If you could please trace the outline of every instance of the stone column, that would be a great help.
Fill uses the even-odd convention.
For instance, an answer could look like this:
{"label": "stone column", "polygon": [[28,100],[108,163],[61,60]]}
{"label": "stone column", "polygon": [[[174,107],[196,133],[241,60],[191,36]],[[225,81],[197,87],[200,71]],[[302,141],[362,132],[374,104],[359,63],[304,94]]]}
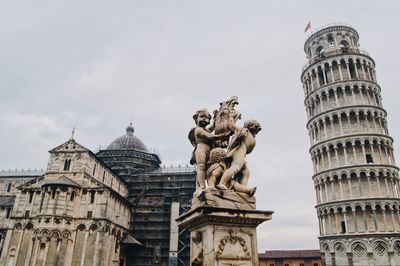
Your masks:
{"label": "stone column", "polygon": [[331,254],[332,266],[336,266],[335,253],[333,252],[329,253]]}
{"label": "stone column", "polygon": [[[186,213],[177,218],[178,225],[191,231],[190,266],[201,265],[213,266],[234,265],[259,266],[258,256],[256,228],[259,224],[272,218],[272,211],[255,211],[255,201],[254,197],[248,197],[251,203],[250,205],[243,202],[240,198],[246,194],[226,191],[203,191],[194,193],[192,209]],[[240,206],[235,208],[236,203]]]}
{"label": "stone column", "polygon": [[354,63],[353,64],[355,69],[355,73],[356,79],[359,79],[359,75],[357,67],[357,62],[356,62]]}
{"label": "stone column", "polygon": [[346,61],[347,73],[349,81],[351,79],[351,75],[349,67],[349,61]]}
{"label": "stone column", "polygon": [[340,79],[341,80],[343,80],[342,69],[341,70],[341,65],[339,62],[338,67]]}
{"label": "stone column", "polygon": [[347,252],[346,255],[347,253],[347,258],[348,264],[349,266],[353,266],[353,257],[351,256],[353,256],[352,252]]}

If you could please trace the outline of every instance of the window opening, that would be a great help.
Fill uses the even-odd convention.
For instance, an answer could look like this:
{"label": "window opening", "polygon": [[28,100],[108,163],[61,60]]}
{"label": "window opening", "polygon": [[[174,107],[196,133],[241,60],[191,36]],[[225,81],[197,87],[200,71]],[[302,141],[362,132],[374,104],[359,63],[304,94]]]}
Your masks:
{"label": "window opening", "polygon": [[373,162],[373,158],[371,154],[366,154],[366,161],[368,164],[372,164]]}
{"label": "window opening", "polygon": [[117,252],[119,247],[118,237],[116,237],[115,242],[115,252]]}
{"label": "window opening", "polygon": [[7,208],[6,213],[6,218],[9,218],[10,217],[11,209],[12,208]]}
{"label": "window opening", "polygon": [[349,43],[347,41],[343,40],[340,42],[340,47],[343,53],[347,53],[349,49]]}
{"label": "window opening", "polygon": [[28,218],[30,214],[30,212],[31,211],[27,210],[25,212],[25,218]]}
{"label": "window opening", "polygon": [[91,191],[90,196],[90,203],[93,204],[95,200],[95,191]]}
{"label": "window opening", "polygon": [[334,39],[332,35],[328,35],[327,38],[327,39],[329,46],[332,46],[334,43]]}
{"label": "window opening", "polygon": [[71,159],[66,159],[64,165],[64,171],[69,171],[71,162]]}
{"label": "window opening", "polygon": [[96,168],[97,164],[95,164],[93,170],[93,174],[92,174],[94,177],[96,170]]}
{"label": "window opening", "polygon": [[319,81],[321,86],[325,84],[324,76],[322,75],[324,75],[322,70],[320,70],[318,71],[318,75]]}
{"label": "window opening", "polygon": [[350,74],[351,77],[349,78],[354,79],[356,77],[355,72],[355,66],[354,62],[350,60],[348,65],[350,73]]}
{"label": "window opening", "polygon": [[45,193],[43,193],[42,196],[39,208],[40,213],[42,210],[43,204]]}
{"label": "window opening", "polygon": [[29,203],[32,203],[34,192],[30,192],[29,197]]}
{"label": "window opening", "polygon": [[345,221],[341,221],[341,233],[346,233],[346,226]]}
{"label": "window opening", "polygon": [[93,212],[92,211],[88,211],[87,214],[87,218],[92,218]]}

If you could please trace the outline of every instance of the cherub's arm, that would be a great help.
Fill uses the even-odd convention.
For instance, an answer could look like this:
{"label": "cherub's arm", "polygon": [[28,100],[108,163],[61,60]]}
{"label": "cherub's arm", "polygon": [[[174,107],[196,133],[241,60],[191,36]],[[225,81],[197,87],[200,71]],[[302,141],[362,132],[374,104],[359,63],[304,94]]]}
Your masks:
{"label": "cherub's arm", "polygon": [[198,127],[195,132],[197,138],[199,138],[211,140],[215,140],[223,138],[228,136],[230,136],[225,133],[219,134],[214,135],[216,134],[211,133],[206,130],[202,128]]}
{"label": "cherub's arm", "polygon": [[239,128],[241,129],[237,129],[230,142],[228,146],[229,157],[230,155],[231,157],[231,152],[237,148],[238,147],[239,147],[243,140],[247,136],[248,132],[248,129],[246,128]]}

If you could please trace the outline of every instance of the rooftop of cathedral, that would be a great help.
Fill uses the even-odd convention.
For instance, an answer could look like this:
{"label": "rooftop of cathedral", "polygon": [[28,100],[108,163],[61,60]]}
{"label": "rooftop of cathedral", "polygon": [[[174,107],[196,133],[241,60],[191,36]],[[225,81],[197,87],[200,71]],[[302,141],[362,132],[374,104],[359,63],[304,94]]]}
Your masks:
{"label": "rooftop of cathedral", "polygon": [[0,177],[29,177],[40,176],[45,174],[45,170],[43,168],[41,169],[20,169],[10,170],[12,169],[6,170],[2,169],[0,172]]}
{"label": "rooftop of cathedral", "polygon": [[186,166],[182,166],[180,165],[176,166],[170,165],[172,166],[165,166],[165,165],[161,167],[151,172],[151,173],[155,174],[176,173],[191,173],[197,170],[196,169],[194,166],[184,165]]}
{"label": "rooftop of cathedral", "polygon": [[117,138],[113,141],[111,143],[106,149],[109,150],[134,150],[143,151],[148,153],[149,151],[145,144],[137,137],[133,134],[134,132],[134,128],[131,122],[130,124],[126,129],[126,134],[121,136]]}

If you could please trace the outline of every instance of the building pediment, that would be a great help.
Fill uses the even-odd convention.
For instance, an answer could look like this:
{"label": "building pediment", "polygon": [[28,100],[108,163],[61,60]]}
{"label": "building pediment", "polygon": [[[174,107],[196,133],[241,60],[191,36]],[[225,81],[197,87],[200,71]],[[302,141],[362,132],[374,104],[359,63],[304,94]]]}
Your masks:
{"label": "building pediment", "polygon": [[89,152],[89,150],[80,144],[78,143],[73,139],[69,139],[68,141],[60,145],[49,151],[50,153],[65,152]]}
{"label": "building pediment", "polygon": [[81,188],[81,185],[80,185],[69,178],[65,176],[61,175],[56,177],[51,176],[51,177],[47,176],[43,176],[30,181],[24,184],[19,187],[21,189],[37,188],[39,189],[43,187],[44,186],[64,186]]}
{"label": "building pediment", "polygon": [[57,185],[75,187],[81,187],[81,186],[67,177],[65,176],[60,176],[56,178],[44,178],[42,181],[42,186],[47,186]]}

